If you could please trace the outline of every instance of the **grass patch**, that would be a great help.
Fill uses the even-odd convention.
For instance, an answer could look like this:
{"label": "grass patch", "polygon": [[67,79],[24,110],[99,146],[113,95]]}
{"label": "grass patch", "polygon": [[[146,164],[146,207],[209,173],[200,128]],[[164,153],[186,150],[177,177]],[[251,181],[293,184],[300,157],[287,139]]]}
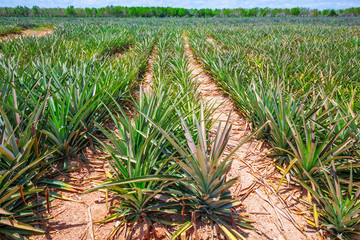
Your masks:
{"label": "grass patch", "polygon": [[4,27],[0,27],[0,36],[6,36],[12,34],[20,34],[24,29],[22,27],[16,26],[6,26]]}
{"label": "grass patch", "polygon": [[51,27],[47,26],[37,26],[39,27],[31,28],[31,30],[36,31],[50,31],[53,29]]}

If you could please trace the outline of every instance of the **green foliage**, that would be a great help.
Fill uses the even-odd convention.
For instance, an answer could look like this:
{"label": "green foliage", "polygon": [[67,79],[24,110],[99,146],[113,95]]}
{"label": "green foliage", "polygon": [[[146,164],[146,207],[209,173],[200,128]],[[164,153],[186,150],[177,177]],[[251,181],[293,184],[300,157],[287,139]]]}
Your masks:
{"label": "green foliage", "polygon": [[[190,228],[194,227],[196,236],[196,225],[198,220],[201,219],[207,223],[215,222],[230,239],[245,239],[234,226],[235,225],[251,229],[246,220],[242,219],[236,214],[231,212],[231,208],[239,205],[240,203],[233,200],[228,189],[236,182],[237,178],[227,180],[226,176],[229,170],[231,163],[230,158],[241,145],[259,132],[256,132],[248,137],[228,155],[222,159],[229,137],[231,126],[229,123],[229,118],[222,131],[220,122],[212,146],[209,146],[210,139],[207,133],[203,110],[202,109],[200,119],[195,118],[197,133],[194,140],[188,127],[180,116],[181,122],[187,142],[186,148],[180,143],[182,141],[171,135],[165,130],[158,126],[158,129],[175,148],[180,155],[176,160],[182,169],[183,175],[185,179],[190,179],[190,181],[180,181],[177,193],[191,213],[191,221],[185,222],[172,237],[173,240],[182,233]],[[233,218],[232,222],[228,220]]]}
{"label": "green foliage", "polygon": [[[48,176],[49,164],[51,161],[51,155],[53,152],[44,145],[45,140],[41,135],[39,129],[43,128],[43,121],[39,119],[44,110],[45,102],[37,105],[31,115],[17,124],[16,120],[11,121],[11,113],[7,113],[5,109],[0,106],[0,190],[0,233],[4,234],[15,239],[20,239],[23,235],[40,234],[45,232],[33,226],[34,222],[41,219],[36,216],[35,208],[43,205],[45,201],[40,201],[34,202],[33,197],[37,194],[44,193],[44,178]],[[23,125],[26,121],[27,125]]]}
{"label": "green foliage", "polygon": [[[1,42],[0,70],[0,225],[0,238],[6,236],[16,239],[26,239],[27,235],[44,233],[44,231],[33,226],[35,222],[41,220],[38,211],[43,211],[56,194],[47,188],[59,188],[69,191],[70,185],[50,179],[60,171],[53,172],[52,165],[80,154],[80,150],[90,144],[93,148],[92,134],[98,135],[99,129],[95,121],[103,123],[109,119],[108,109],[110,111],[118,104],[127,101],[139,77],[144,70],[153,39],[145,32],[136,35],[137,28],[128,27],[121,33],[114,27],[99,28],[87,24],[80,26],[76,24],[74,29],[66,30],[61,26],[50,36],[40,38],[30,37],[11,39]],[[35,27],[31,22],[18,21],[17,25],[21,25],[22,29]],[[123,50],[122,56],[113,56],[112,51]],[[105,48],[99,36],[109,40]],[[126,46],[130,41],[133,47],[131,53]],[[37,26],[44,26],[49,23],[42,23]],[[86,41],[79,40],[81,35]],[[65,165],[64,170],[71,168]],[[86,30],[83,35],[83,26]]]}
{"label": "green foliage", "polygon": [[[360,219],[359,215],[360,209],[360,188],[354,186],[353,179],[353,173],[352,169],[350,170],[349,183],[345,186],[341,184],[341,180],[337,175],[334,161],[332,161],[330,169],[323,172],[324,176],[323,180],[321,182],[313,180],[309,174],[312,188],[307,184],[301,181],[300,182],[312,195],[314,199],[313,209],[319,208],[319,217],[322,221],[319,227],[331,232],[337,239],[353,239],[360,235]],[[315,210],[315,218],[316,220],[318,218],[317,211]]]}
{"label": "green foliage", "polygon": [[22,32],[23,30],[24,29],[19,26],[1,26],[0,29],[0,36],[5,36],[11,34],[17,34]]}
{"label": "green foliage", "polygon": [[[197,9],[174,8],[170,7],[136,7],[110,6],[99,8],[76,8],[73,6],[69,6],[66,8],[40,8],[34,5],[32,9],[24,6],[19,6],[14,8],[6,7],[0,8],[0,16],[11,17],[203,17],[230,17],[254,17],[277,16],[318,16],[319,9],[298,8],[298,7],[289,9],[285,8],[254,8],[246,9],[242,8],[228,9],[211,9],[207,8]],[[327,16],[360,16],[360,8],[349,8],[340,10],[326,9],[322,11],[322,15]]]}
{"label": "green foliage", "polygon": [[106,220],[120,219],[125,222],[130,221],[134,223],[140,219],[143,219],[151,224],[162,214],[173,205],[178,205],[173,201],[169,201],[173,198],[168,186],[179,179],[176,173],[178,169],[175,162],[170,157],[166,150],[167,143],[165,137],[161,135],[146,117],[148,117],[170,131],[174,131],[179,123],[170,120],[175,111],[176,105],[173,105],[167,95],[163,93],[156,94],[149,96],[140,93],[140,97],[139,101],[135,106],[137,113],[133,119],[129,118],[119,105],[117,106],[119,114],[115,115],[108,109],[116,128],[110,131],[105,129],[98,123],[97,126],[107,138],[111,144],[101,142],[104,148],[110,156],[109,160],[112,170],[109,174],[111,177],[98,187],[94,189],[105,188],[111,190],[119,196],[121,202],[119,206],[113,210],[117,212]]}
{"label": "green foliage", "polygon": [[[231,96],[238,107],[256,128],[270,120],[268,127],[264,128],[259,137],[266,139],[272,148],[272,155],[279,158],[278,164],[285,168],[281,182],[291,177],[306,188],[316,200],[316,207],[314,207],[315,226],[326,230],[341,239],[358,233],[358,192],[350,190],[346,195],[344,189],[353,189],[350,185],[358,186],[360,179],[354,173],[359,173],[359,113],[360,105],[354,99],[359,97],[358,84],[357,80],[359,72],[357,66],[357,45],[341,36],[346,33],[359,32],[357,27],[347,31],[340,25],[323,24],[319,27],[303,24],[292,25],[281,23],[275,26],[257,24],[253,21],[250,26],[216,26],[210,29],[196,27],[190,32],[191,46],[199,59],[214,78],[218,85]],[[302,14],[301,9],[290,9],[295,14]],[[335,46],[346,46],[346,54]],[[327,176],[331,168],[333,179]],[[216,44],[205,39],[210,36]],[[330,37],[335,31],[339,31],[334,38]],[[319,212],[322,222],[317,224]],[[322,59],[334,59],[331,63]]]}

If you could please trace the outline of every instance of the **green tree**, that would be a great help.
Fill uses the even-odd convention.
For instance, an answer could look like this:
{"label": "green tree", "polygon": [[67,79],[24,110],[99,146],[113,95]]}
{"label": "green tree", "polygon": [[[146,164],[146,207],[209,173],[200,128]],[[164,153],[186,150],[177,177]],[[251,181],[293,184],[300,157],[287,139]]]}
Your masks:
{"label": "green tree", "polygon": [[232,10],[230,9],[223,9],[222,12],[222,16],[226,16],[227,17],[231,16],[232,12]]}
{"label": "green tree", "polygon": [[75,16],[75,11],[74,6],[70,6],[66,8],[65,12],[66,16],[73,17],[71,16]]}
{"label": "green tree", "polygon": [[195,10],[195,16],[198,17],[205,17],[205,9],[198,9],[200,10]]}
{"label": "green tree", "polygon": [[328,16],[330,14],[330,10],[328,9],[324,9],[322,12],[323,17],[324,16]]}
{"label": "green tree", "polygon": [[327,15],[333,17],[338,15],[336,11],[333,9],[331,11],[330,9],[329,15]]}
{"label": "green tree", "polygon": [[85,8],[86,16],[89,17],[93,17],[93,12],[91,8]]}
{"label": "green tree", "polygon": [[32,14],[30,14],[31,12],[29,8],[24,6],[17,6],[17,7],[13,9],[14,13],[16,17],[28,17]]}
{"label": "green tree", "polygon": [[212,17],[213,16],[213,12],[212,9],[205,9],[204,12],[204,16],[207,17]]}
{"label": "green tree", "polygon": [[256,17],[259,11],[259,9],[257,8],[251,8],[253,9],[248,9],[246,13],[246,16],[249,17]]}
{"label": "green tree", "polygon": [[271,9],[267,7],[265,8],[260,8],[260,14],[258,14],[262,17],[266,17],[264,16],[270,15],[271,11]]}
{"label": "green tree", "polygon": [[31,10],[31,16],[36,17],[42,16],[41,15],[41,9],[37,6],[33,6]]}
{"label": "green tree", "polygon": [[295,8],[291,8],[290,11],[291,15],[295,16],[299,16],[301,12],[301,9],[297,7]]}
{"label": "green tree", "polygon": [[180,8],[178,12],[178,16],[181,17],[187,16],[189,14],[189,10],[182,8]]}
{"label": "green tree", "polygon": [[320,14],[319,10],[315,9],[314,9],[312,10],[311,11],[311,16],[312,16],[316,17],[320,15]]}

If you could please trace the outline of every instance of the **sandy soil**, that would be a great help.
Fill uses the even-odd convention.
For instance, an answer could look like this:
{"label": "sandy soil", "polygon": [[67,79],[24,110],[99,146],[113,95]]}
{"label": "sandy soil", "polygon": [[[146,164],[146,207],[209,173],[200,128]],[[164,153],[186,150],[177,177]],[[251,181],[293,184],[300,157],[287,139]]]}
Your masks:
{"label": "sandy soil", "polygon": [[152,52],[149,58],[148,63],[148,68],[144,76],[144,78],[141,86],[143,90],[145,93],[150,91],[152,87],[152,81],[154,72],[153,69],[153,65],[156,59],[155,59],[157,55],[157,49],[158,48],[154,47]]}
{"label": "sandy soil", "polygon": [[40,31],[36,31],[34,30],[28,29],[19,34],[11,34],[6,36],[0,37],[0,40],[4,40],[9,39],[22,37],[27,36],[34,36],[39,37],[51,34],[54,31],[50,29]]}
{"label": "sandy soil", "polygon": [[216,41],[216,40],[209,36],[207,36],[206,39],[207,42],[211,43],[215,47],[223,51],[226,51],[224,46],[220,43]]}
{"label": "sandy soil", "polygon": [[[258,231],[252,231],[244,230],[246,236],[249,240],[268,239],[286,239],[290,240],[305,239],[317,239],[319,238],[315,230],[308,227],[305,216],[306,211],[306,207],[296,200],[301,194],[301,190],[293,186],[283,186],[277,195],[275,190],[282,175],[275,169],[274,160],[266,155],[268,148],[263,142],[255,141],[246,143],[238,149],[232,159],[233,163],[230,171],[228,174],[228,178],[239,177],[238,182],[231,188],[232,196],[243,203],[242,213],[250,219],[256,222],[253,225]],[[250,134],[246,120],[236,109],[231,99],[224,93],[219,88],[216,84],[196,60],[189,46],[188,36],[184,36],[185,44],[185,53],[189,57],[194,77],[196,77],[200,84],[199,89],[201,95],[206,102],[213,103],[217,106],[221,105],[214,113],[213,117],[219,120],[213,125],[217,127],[219,121],[226,122],[228,116],[231,112],[231,117],[230,121],[233,126],[229,144],[228,153],[239,144],[241,140]]]}
{"label": "sandy soil", "polygon": [[[50,214],[44,213],[44,217],[53,217],[43,223],[43,228],[48,234],[36,236],[30,239],[42,240],[47,239],[59,240],[72,239],[85,239],[94,240],[107,239],[114,227],[114,223],[98,224],[96,222],[101,220],[108,216],[108,208],[106,202],[106,195],[105,190],[101,190],[81,195],[81,194],[97,185],[106,179],[105,174],[105,165],[103,161],[98,158],[104,155],[100,153],[94,153],[88,149],[84,153],[85,158],[89,159],[92,163],[88,163],[80,159],[74,159],[69,163],[78,166],[66,177],[62,176],[57,180],[68,181],[72,185],[76,187],[77,192],[58,192],[71,200],[67,201],[57,199],[51,202],[52,207]],[[113,199],[109,195],[108,200],[109,206]]]}

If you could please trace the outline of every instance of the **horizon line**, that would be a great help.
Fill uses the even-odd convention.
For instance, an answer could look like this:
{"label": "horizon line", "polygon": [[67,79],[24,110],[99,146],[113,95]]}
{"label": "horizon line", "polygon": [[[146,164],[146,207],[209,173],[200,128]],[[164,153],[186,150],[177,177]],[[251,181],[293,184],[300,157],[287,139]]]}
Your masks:
{"label": "horizon line", "polygon": [[50,8],[64,9],[68,8],[72,6],[77,9],[84,9],[86,8],[97,9],[109,7],[121,7],[132,8],[136,7],[143,8],[174,8],[193,10],[205,9],[220,10],[228,9],[232,10],[239,9],[256,9],[254,8],[263,9],[287,9],[298,8],[312,10],[344,10],[354,8],[360,8],[360,6],[356,6],[344,8],[314,8],[301,6],[289,7],[253,7],[249,8],[245,7],[223,8],[198,8],[194,7],[192,8],[182,7],[162,6],[136,6],[116,5],[112,5],[112,4],[99,7],[80,7],[72,5],[68,5],[67,7],[58,7],[60,6],[52,7],[41,7],[35,4],[33,5],[19,5],[14,7],[8,6],[4,6],[0,5],[0,8],[8,8],[25,7],[32,8],[36,6],[42,9],[52,9]]}

